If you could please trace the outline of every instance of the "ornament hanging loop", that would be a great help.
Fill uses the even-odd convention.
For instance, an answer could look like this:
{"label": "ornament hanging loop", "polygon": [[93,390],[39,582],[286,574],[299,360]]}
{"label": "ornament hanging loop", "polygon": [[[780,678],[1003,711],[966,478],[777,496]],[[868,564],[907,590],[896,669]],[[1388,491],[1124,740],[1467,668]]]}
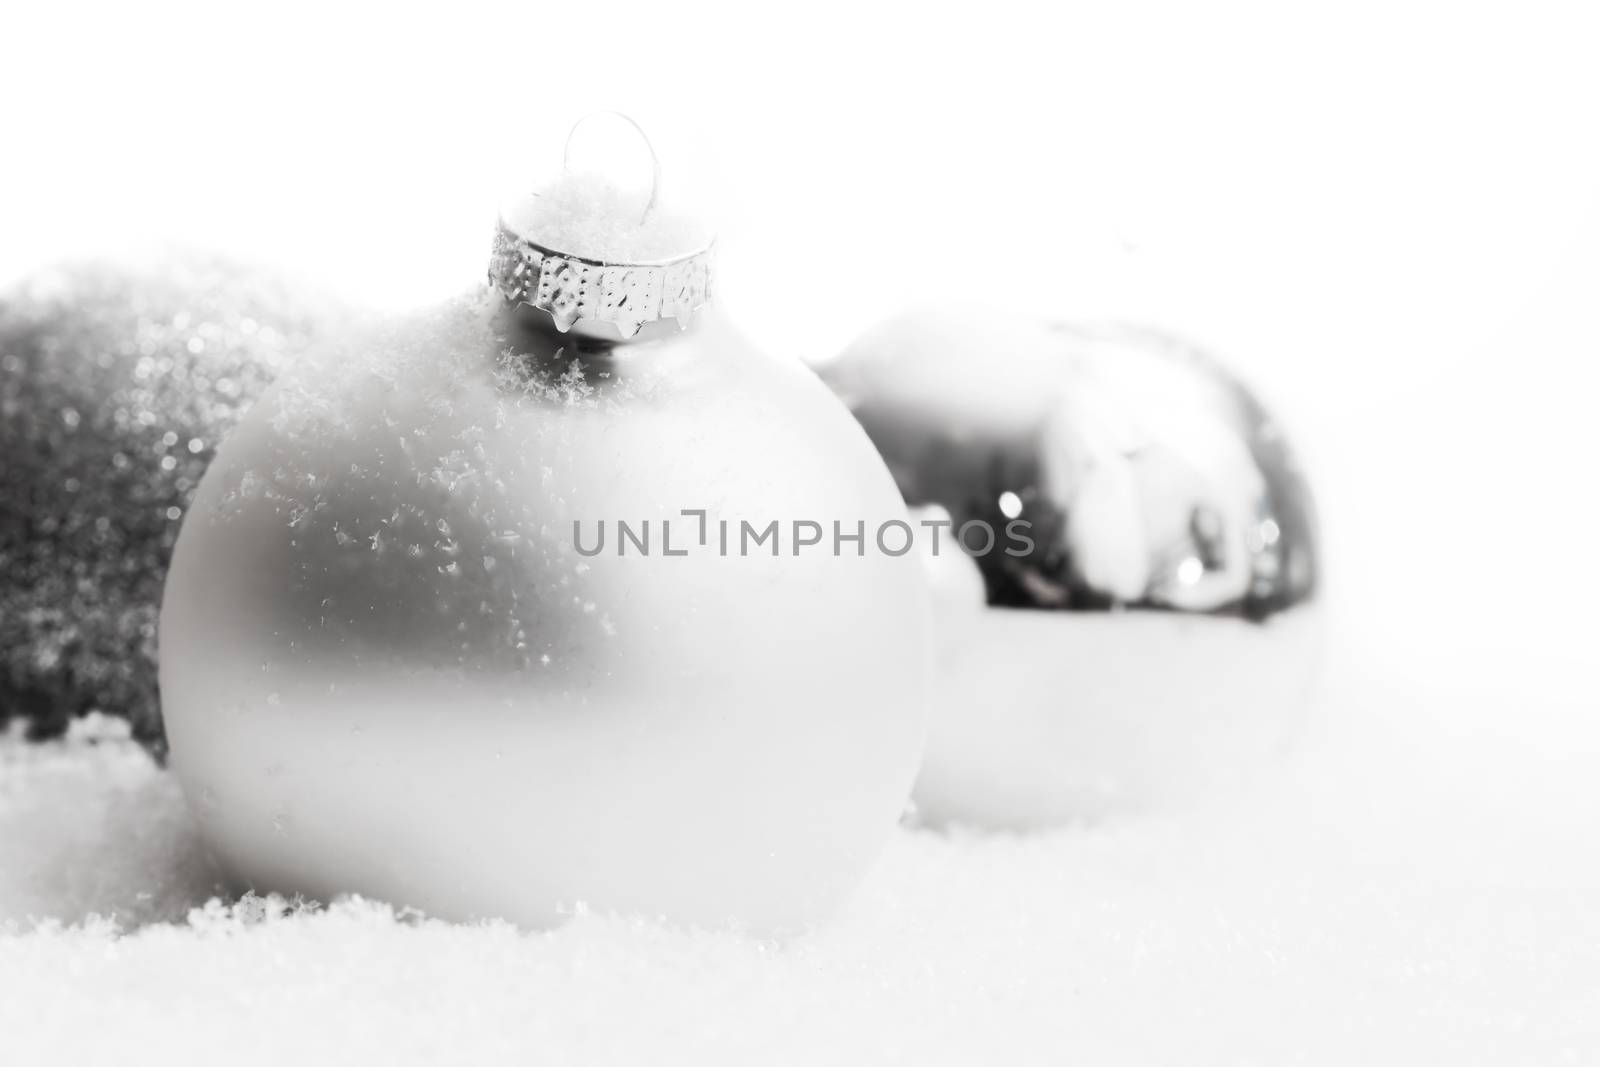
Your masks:
{"label": "ornament hanging loop", "polygon": [[[488,269],[489,282],[509,301],[546,311],[563,334],[581,324],[610,324],[623,341],[633,337],[648,323],[674,318],[682,329],[709,300],[714,239],[674,215],[672,226],[652,226],[661,187],[661,162],[651,141],[638,122],[620,111],[596,111],[579,120],[570,128],[561,154],[568,181],[553,184],[554,197],[546,202],[539,191],[531,193],[511,213],[501,212]],[[611,182],[596,183],[574,169],[574,143],[579,128],[604,114],[629,124],[650,155],[652,179],[649,196],[635,224],[626,224],[631,208],[617,203]]]}
{"label": "ornament hanging loop", "polygon": [[656,206],[660,191],[662,170],[659,157],[649,137],[641,125],[629,115],[616,110],[596,110],[577,120],[569,130],[563,149],[563,170],[572,171],[572,150],[574,137],[580,128],[601,116],[610,116],[621,120],[632,127],[650,155],[652,171],[650,195],[639,218],[639,225],[643,225],[649,218]]}

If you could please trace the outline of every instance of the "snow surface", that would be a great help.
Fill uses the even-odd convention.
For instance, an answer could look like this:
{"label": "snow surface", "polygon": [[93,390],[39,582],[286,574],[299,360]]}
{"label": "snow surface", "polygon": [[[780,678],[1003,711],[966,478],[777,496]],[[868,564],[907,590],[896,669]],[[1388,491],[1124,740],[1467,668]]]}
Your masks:
{"label": "snow surface", "polygon": [[1506,708],[1491,675],[1445,668],[1444,649],[1413,648],[1385,657],[1377,647],[1333,658],[1316,719],[1297,757],[1279,773],[1205,809],[1023,836],[903,831],[845,913],[812,934],[781,944],[590,914],[548,933],[431,922],[359,900],[299,911],[276,901],[207,902],[214,884],[173,780],[103,723],[55,745],[0,743],[0,1063],[163,1063],[505,1062],[666,1063],[1250,1063],[1593,1062],[1600,1049],[1600,889],[1592,834],[1592,757],[1549,729],[1559,696],[1502,730],[1463,708]]}

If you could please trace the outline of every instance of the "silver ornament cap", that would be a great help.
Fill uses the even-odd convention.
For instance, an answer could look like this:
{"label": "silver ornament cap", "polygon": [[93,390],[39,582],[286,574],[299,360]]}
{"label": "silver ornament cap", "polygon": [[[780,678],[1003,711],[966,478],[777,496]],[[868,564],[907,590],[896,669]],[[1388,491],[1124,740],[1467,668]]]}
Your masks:
{"label": "silver ornament cap", "polygon": [[[558,330],[565,333],[581,324],[608,325],[626,340],[650,323],[671,319],[684,329],[710,301],[714,238],[700,221],[660,209],[661,166],[647,136],[632,119],[606,111],[579,121],[569,134],[561,177],[503,210],[497,224],[488,272],[489,283],[510,301],[546,312]],[[642,209],[604,176],[573,169],[572,134],[601,113],[621,119],[636,132],[651,158],[651,187]]]}

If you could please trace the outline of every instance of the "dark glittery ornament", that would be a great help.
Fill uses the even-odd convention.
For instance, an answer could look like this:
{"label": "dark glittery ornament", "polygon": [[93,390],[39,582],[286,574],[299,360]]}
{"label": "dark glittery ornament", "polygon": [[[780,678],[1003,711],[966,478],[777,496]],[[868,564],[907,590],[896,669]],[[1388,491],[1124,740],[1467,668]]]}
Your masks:
{"label": "dark glittery ornament", "polygon": [[162,737],[157,691],[155,639],[164,578],[182,514],[219,441],[282,367],[335,317],[328,305],[270,273],[207,257],[190,255],[132,266],[85,262],[40,272],[0,296],[0,725],[20,717],[33,737],[54,736],[75,716],[94,710],[128,718],[137,737],[159,751]]}

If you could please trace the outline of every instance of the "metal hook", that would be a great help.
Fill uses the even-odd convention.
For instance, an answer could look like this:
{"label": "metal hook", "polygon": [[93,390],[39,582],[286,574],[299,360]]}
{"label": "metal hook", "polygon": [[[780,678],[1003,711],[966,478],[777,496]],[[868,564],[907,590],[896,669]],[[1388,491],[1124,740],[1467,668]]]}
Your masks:
{"label": "metal hook", "polygon": [[623,112],[611,110],[597,110],[577,120],[569,130],[563,149],[563,169],[571,171],[570,156],[573,138],[579,128],[596,117],[603,115],[610,115],[621,119],[632,127],[638,134],[650,155],[652,164],[652,184],[649,198],[639,220],[639,225],[645,224],[656,205],[661,183],[661,166],[659,158],[650,139],[638,122]]}

